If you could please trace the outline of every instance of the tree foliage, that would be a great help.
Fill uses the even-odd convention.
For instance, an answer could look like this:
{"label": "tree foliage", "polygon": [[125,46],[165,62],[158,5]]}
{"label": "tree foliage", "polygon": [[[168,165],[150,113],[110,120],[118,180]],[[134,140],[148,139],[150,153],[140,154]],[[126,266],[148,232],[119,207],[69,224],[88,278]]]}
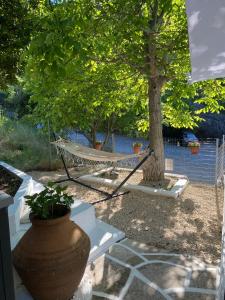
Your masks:
{"label": "tree foliage", "polygon": [[[143,90],[137,94],[140,101],[147,102],[147,79],[150,75],[149,66],[146,56],[146,35],[149,34],[155,46],[155,57],[159,75],[165,79],[165,84],[162,91],[163,111],[164,117],[167,123],[176,127],[194,127],[200,120],[200,113],[208,111],[218,111],[223,108],[218,101],[223,95],[223,86],[222,81],[210,81],[199,84],[189,85],[187,81],[187,75],[190,70],[186,18],[184,0],[152,1],[115,1],[63,1],[57,5],[39,8],[38,22],[41,30],[35,33],[26,56],[27,62],[27,77],[28,85],[33,93],[33,100],[43,104],[43,110],[49,114],[54,111],[56,122],[60,118],[62,127],[69,124],[80,125],[80,116],[72,117],[74,111],[78,111],[83,121],[81,125],[82,129],[86,128],[91,123],[84,116],[94,121],[93,113],[98,109],[102,110],[105,118],[116,111],[116,102],[120,108],[125,101],[136,97],[137,91]],[[155,4],[158,3],[158,19],[156,25],[152,24]],[[193,105],[193,102],[201,103],[201,107]],[[40,115],[42,109],[42,105],[39,105]],[[66,114],[67,118],[59,117]]]}
{"label": "tree foliage", "polygon": [[7,95],[3,105],[4,109],[15,114],[18,119],[20,119],[25,116],[31,113],[33,108],[29,103],[30,96],[22,87],[18,85],[12,85],[14,86],[9,85],[7,89]]}
{"label": "tree foliage", "polygon": [[38,104],[36,108],[36,113],[43,121],[50,119],[55,128],[70,126],[76,127],[89,132],[94,132],[107,120],[112,120],[115,115],[122,115],[132,107],[139,106],[144,107],[148,104],[149,112],[144,119],[142,114],[137,125],[143,130],[149,129],[150,143],[155,152],[151,175],[146,173],[146,178],[162,179],[164,172],[164,163],[162,133],[162,117],[165,123],[179,128],[184,127],[194,128],[202,118],[202,114],[209,111],[218,112],[223,109],[224,91],[224,84],[223,80],[213,81],[207,81],[190,85],[187,80],[187,75],[190,71],[190,65],[187,26],[184,0],[145,0],[141,1],[131,0],[79,0],[77,1],[63,1],[45,6],[39,5],[37,20],[40,30],[33,33],[31,42],[25,56],[26,68],[26,74],[25,78],[26,86],[32,93],[32,101]]}
{"label": "tree foliage", "polygon": [[81,3],[67,3],[63,5],[51,6],[40,17],[42,30],[34,36],[25,57],[26,63],[26,72],[25,81],[27,89],[32,92],[31,100],[38,104],[35,110],[36,117],[43,123],[50,120],[52,125],[56,130],[67,127],[75,127],[80,129],[91,135],[90,139],[94,145],[96,132],[107,120],[110,128],[116,120],[138,102],[141,102],[146,92],[142,79],[138,77],[136,73],[131,73],[128,67],[111,65],[106,62],[98,62],[95,58],[99,56],[93,53],[102,53],[101,47],[95,49],[96,43],[93,39],[96,39],[92,22],[87,15],[88,7],[86,4],[83,8]]}
{"label": "tree foliage", "polygon": [[18,74],[19,68],[19,61],[22,51],[28,43],[29,39],[30,32],[28,18],[28,10],[26,6],[19,0],[15,0],[7,1],[1,0],[0,3],[0,86],[5,88],[6,84],[15,82],[15,75]]}

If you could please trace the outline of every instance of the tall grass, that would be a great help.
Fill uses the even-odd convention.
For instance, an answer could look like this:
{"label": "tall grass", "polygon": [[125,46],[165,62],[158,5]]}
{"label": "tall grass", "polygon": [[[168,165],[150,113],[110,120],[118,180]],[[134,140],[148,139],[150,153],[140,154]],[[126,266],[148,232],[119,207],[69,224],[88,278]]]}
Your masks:
{"label": "tall grass", "polygon": [[50,146],[49,142],[48,137],[41,129],[37,129],[26,123],[19,121],[10,120],[5,118],[0,118],[0,160],[8,163],[20,169],[25,171],[36,170],[53,170],[59,168],[61,165],[59,159],[57,158],[55,149],[51,147],[51,156],[50,153]]}

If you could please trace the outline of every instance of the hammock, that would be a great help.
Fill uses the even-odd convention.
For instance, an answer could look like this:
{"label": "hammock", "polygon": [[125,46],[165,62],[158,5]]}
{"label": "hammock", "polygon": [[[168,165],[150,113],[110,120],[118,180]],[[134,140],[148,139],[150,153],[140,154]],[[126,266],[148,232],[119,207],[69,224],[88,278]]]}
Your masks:
{"label": "hammock", "polygon": [[[111,153],[86,147],[61,138],[51,143],[57,147],[57,151],[60,155],[66,172],[67,178],[54,182],[57,183],[61,183],[67,181],[73,181],[73,182],[81,185],[100,193],[104,194],[106,197],[91,204],[96,204],[124,194],[129,193],[128,191],[121,193],[117,193],[119,190],[128,180],[141,166],[148,158],[148,157],[152,155],[153,151],[151,150],[143,152],[139,154],[127,154]],[[79,181],[79,177],[73,178],[70,174],[65,162],[65,158],[70,158],[77,157],[81,159],[89,162],[93,162],[96,164],[103,164],[107,163],[114,164],[121,161],[126,160],[133,159],[144,155],[141,159],[136,166],[120,184],[110,193],[104,191],[97,188],[91,186],[83,182]]]}
{"label": "hammock", "polygon": [[79,144],[69,141],[60,138],[60,139],[52,143],[53,144],[57,147],[60,153],[65,152],[69,153],[72,155],[82,158],[86,160],[89,160],[97,162],[101,162],[105,163],[109,162],[111,163],[129,159],[132,159],[138,157],[144,153],[138,154],[128,154],[112,153],[91,148],[83,146]]}

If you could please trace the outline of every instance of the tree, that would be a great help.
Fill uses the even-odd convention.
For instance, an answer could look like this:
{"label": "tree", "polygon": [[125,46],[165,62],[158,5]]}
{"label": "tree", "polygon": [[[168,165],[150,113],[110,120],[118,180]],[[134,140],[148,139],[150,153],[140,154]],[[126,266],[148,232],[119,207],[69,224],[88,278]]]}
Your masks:
{"label": "tree", "polygon": [[20,0],[16,0],[8,1],[1,0],[0,3],[0,86],[5,88],[6,84],[15,82],[15,76],[18,72],[19,68],[19,61],[20,55],[22,51],[27,44],[29,40],[29,33],[26,20],[27,16],[27,9],[22,4]]}
{"label": "tree", "polygon": [[[144,180],[160,181],[164,179],[164,151],[162,129],[163,114],[165,119],[174,126],[179,127],[183,126],[192,127],[201,119],[200,114],[205,111],[211,110],[218,111],[223,108],[218,100],[222,95],[224,100],[224,89],[222,81],[210,81],[190,86],[187,81],[187,75],[190,70],[187,26],[184,0],[145,0],[141,1],[129,0],[115,0],[111,1],[96,1],[95,8],[98,16],[94,26],[96,33],[96,48],[106,44],[104,55],[102,52],[96,60],[106,63],[129,67],[129,72],[137,72],[144,81],[147,89],[147,95],[149,110],[149,139],[151,148],[154,150],[154,155],[147,162],[144,169]],[[200,105],[196,108],[190,98]],[[164,94],[170,94],[169,97],[163,99]]]}
{"label": "tree", "polygon": [[164,179],[164,152],[162,130],[162,119],[176,127],[194,127],[201,119],[201,113],[208,111],[218,111],[223,108],[218,99],[224,99],[224,86],[223,81],[212,81],[191,85],[187,83],[187,74],[190,70],[187,27],[184,0],[144,0],[140,1],[132,0],[91,0],[81,1],[64,1],[47,9],[40,17],[42,29],[39,33],[34,35],[26,56],[26,76],[27,86],[33,94],[32,99],[38,103],[36,111],[46,118],[50,117],[55,125],[65,126],[69,124],[78,125],[84,130],[96,129],[95,122],[104,121],[117,111],[121,113],[126,109],[128,103],[133,101],[148,102],[149,112],[149,142],[155,154],[147,162],[144,169],[144,180],[160,181]]}
{"label": "tree", "polygon": [[7,92],[7,96],[5,100],[4,106],[7,110],[15,113],[18,119],[20,119],[26,115],[31,113],[33,107],[30,106],[29,101],[30,95],[25,92],[22,88],[22,87],[18,85],[13,85],[15,86],[8,86]]}
{"label": "tree", "polygon": [[46,7],[45,12],[40,15],[41,30],[33,35],[32,40],[25,55],[26,69],[24,80],[26,88],[32,93],[31,100],[33,103],[37,103],[34,113],[39,122],[45,123],[50,120],[51,124],[55,130],[65,128],[77,128],[83,131],[91,143],[94,147],[96,140],[96,132],[103,124],[108,123],[108,134],[112,131],[117,117],[125,114],[131,105],[142,99],[143,89],[143,82],[138,79],[135,73],[129,74],[124,66],[123,67],[113,66],[106,63],[99,63],[91,58],[90,51],[100,52],[94,49],[94,35],[92,23],[87,21],[87,17],[85,13],[88,13],[87,6],[82,7],[84,11],[81,14],[82,5],[72,2],[53,6]]}
{"label": "tree", "polygon": [[17,76],[23,74],[23,65],[21,62],[21,56],[29,43],[31,35],[31,33],[38,32],[41,28],[38,23],[37,19],[40,21],[39,17],[41,12],[44,11],[46,6],[48,6],[48,1],[38,0],[32,0],[28,1],[24,0],[9,0],[11,1],[0,0],[0,88],[5,89],[8,84],[12,85],[13,84],[17,83]]}

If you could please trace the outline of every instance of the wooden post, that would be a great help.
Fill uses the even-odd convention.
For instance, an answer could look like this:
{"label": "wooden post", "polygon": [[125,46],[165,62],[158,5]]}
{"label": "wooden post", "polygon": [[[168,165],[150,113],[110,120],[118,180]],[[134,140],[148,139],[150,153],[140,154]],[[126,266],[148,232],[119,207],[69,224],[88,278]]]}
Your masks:
{"label": "wooden post", "polygon": [[15,300],[14,284],[13,280],[12,263],[11,253],[10,238],[9,226],[8,215],[8,206],[13,203],[13,198],[10,196],[0,191],[0,300]]}

